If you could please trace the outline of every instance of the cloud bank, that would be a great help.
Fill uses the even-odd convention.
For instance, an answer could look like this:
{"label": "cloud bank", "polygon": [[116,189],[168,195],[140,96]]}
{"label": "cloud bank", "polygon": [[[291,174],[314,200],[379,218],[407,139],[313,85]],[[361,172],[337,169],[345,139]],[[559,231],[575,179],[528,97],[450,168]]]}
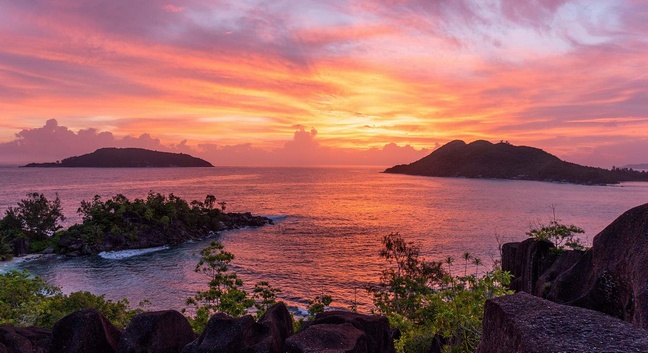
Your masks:
{"label": "cloud bank", "polygon": [[166,144],[146,133],[136,137],[129,136],[117,137],[110,132],[101,132],[93,128],[81,129],[76,132],[64,126],[60,126],[55,119],[49,119],[43,127],[21,130],[13,141],[0,144],[0,165],[20,165],[32,162],[52,162],[73,156],[82,155],[103,147],[134,147],[160,151],[190,154],[207,160],[216,165],[225,166],[306,166],[329,165],[376,165],[385,166],[402,163],[408,163],[423,157],[432,151],[427,149],[418,150],[409,145],[399,146],[394,143],[390,143],[381,148],[373,148],[366,150],[346,148],[325,147],[320,145],[316,138],[317,132],[314,128],[308,131],[302,126],[297,126],[292,138],[286,141],[282,148],[271,150],[262,149],[250,143],[234,145],[201,144],[189,145],[187,139],[175,144]]}

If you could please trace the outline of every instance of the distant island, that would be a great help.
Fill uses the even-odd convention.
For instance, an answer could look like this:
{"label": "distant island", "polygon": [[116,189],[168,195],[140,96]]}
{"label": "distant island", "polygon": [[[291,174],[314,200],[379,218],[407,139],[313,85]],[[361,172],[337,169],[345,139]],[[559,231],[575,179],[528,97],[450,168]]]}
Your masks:
{"label": "distant island", "polygon": [[422,159],[407,165],[398,165],[387,169],[384,173],[392,173],[427,176],[527,180],[597,185],[614,184],[625,181],[648,181],[648,172],[641,172],[626,168],[614,168],[610,170],[599,168],[582,166],[577,164],[563,161],[557,157],[540,149],[526,146],[514,146],[507,142],[493,143],[481,139],[468,144],[460,140],[455,140],[444,145]]}
{"label": "distant island", "polygon": [[101,148],[91,153],[83,155],[66,158],[59,162],[49,163],[30,163],[22,167],[45,167],[50,168],[54,167],[87,168],[153,168],[176,167],[213,167],[213,165],[205,160],[181,153],[173,153],[156,151],[138,148]]}
{"label": "distant island", "polygon": [[627,168],[637,170],[648,170],[648,163],[644,163],[640,164],[634,164],[626,165],[625,168]]}

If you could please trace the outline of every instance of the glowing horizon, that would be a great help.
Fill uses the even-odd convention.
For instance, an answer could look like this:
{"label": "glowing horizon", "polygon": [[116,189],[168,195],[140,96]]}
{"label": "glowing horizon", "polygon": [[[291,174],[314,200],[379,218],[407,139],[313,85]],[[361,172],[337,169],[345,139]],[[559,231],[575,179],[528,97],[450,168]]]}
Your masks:
{"label": "glowing horizon", "polygon": [[[124,0],[79,2],[38,0],[30,2],[0,2],[0,95],[0,163],[15,159],[23,153],[16,146],[23,132],[52,126],[75,134],[85,131],[110,133],[113,139],[138,140],[141,136],[176,149],[238,151],[237,159],[282,149],[286,164],[301,164],[343,152],[345,164],[366,164],[368,151],[382,151],[369,159],[408,163],[451,139],[503,141],[537,147],[573,162],[604,167],[648,162],[648,60],[648,4],[640,1],[499,0],[485,1],[464,0],[432,2],[420,0],[381,2],[358,0],[319,2],[197,1],[193,0],[132,2]],[[49,155],[63,158],[82,146],[69,146]]]}

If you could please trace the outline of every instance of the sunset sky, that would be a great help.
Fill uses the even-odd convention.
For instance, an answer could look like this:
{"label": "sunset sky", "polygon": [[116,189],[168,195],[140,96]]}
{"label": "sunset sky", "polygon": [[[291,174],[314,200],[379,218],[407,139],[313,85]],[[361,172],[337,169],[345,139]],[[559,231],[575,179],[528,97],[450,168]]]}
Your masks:
{"label": "sunset sky", "polygon": [[349,0],[312,1],[192,0],[0,0],[0,164],[55,160],[107,146],[134,146],[192,153],[219,165],[244,164],[391,164],[412,162],[452,139],[504,141],[538,147],[572,162],[603,167],[648,161],[648,0],[397,0],[383,1]]}

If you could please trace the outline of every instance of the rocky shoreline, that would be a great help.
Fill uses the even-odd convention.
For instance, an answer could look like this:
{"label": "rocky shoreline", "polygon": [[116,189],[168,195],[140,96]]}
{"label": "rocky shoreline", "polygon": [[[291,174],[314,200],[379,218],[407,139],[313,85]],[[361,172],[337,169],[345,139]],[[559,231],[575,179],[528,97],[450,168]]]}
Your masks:
{"label": "rocky shoreline", "polygon": [[256,216],[248,212],[245,213],[220,213],[218,227],[210,228],[205,227],[197,228],[189,228],[177,222],[165,227],[151,227],[138,231],[134,237],[129,237],[122,234],[106,233],[100,242],[88,241],[86,239],[69,234],[62,235],[58,244],[57,253],[73,256],[93,255],[102,252],[140,249],[164,246],[175,246],[191,240],[199,240],[214,236],[217,232],[233,230],[250,227],[254,228],[274,224],[272,219],[262,216]]}

